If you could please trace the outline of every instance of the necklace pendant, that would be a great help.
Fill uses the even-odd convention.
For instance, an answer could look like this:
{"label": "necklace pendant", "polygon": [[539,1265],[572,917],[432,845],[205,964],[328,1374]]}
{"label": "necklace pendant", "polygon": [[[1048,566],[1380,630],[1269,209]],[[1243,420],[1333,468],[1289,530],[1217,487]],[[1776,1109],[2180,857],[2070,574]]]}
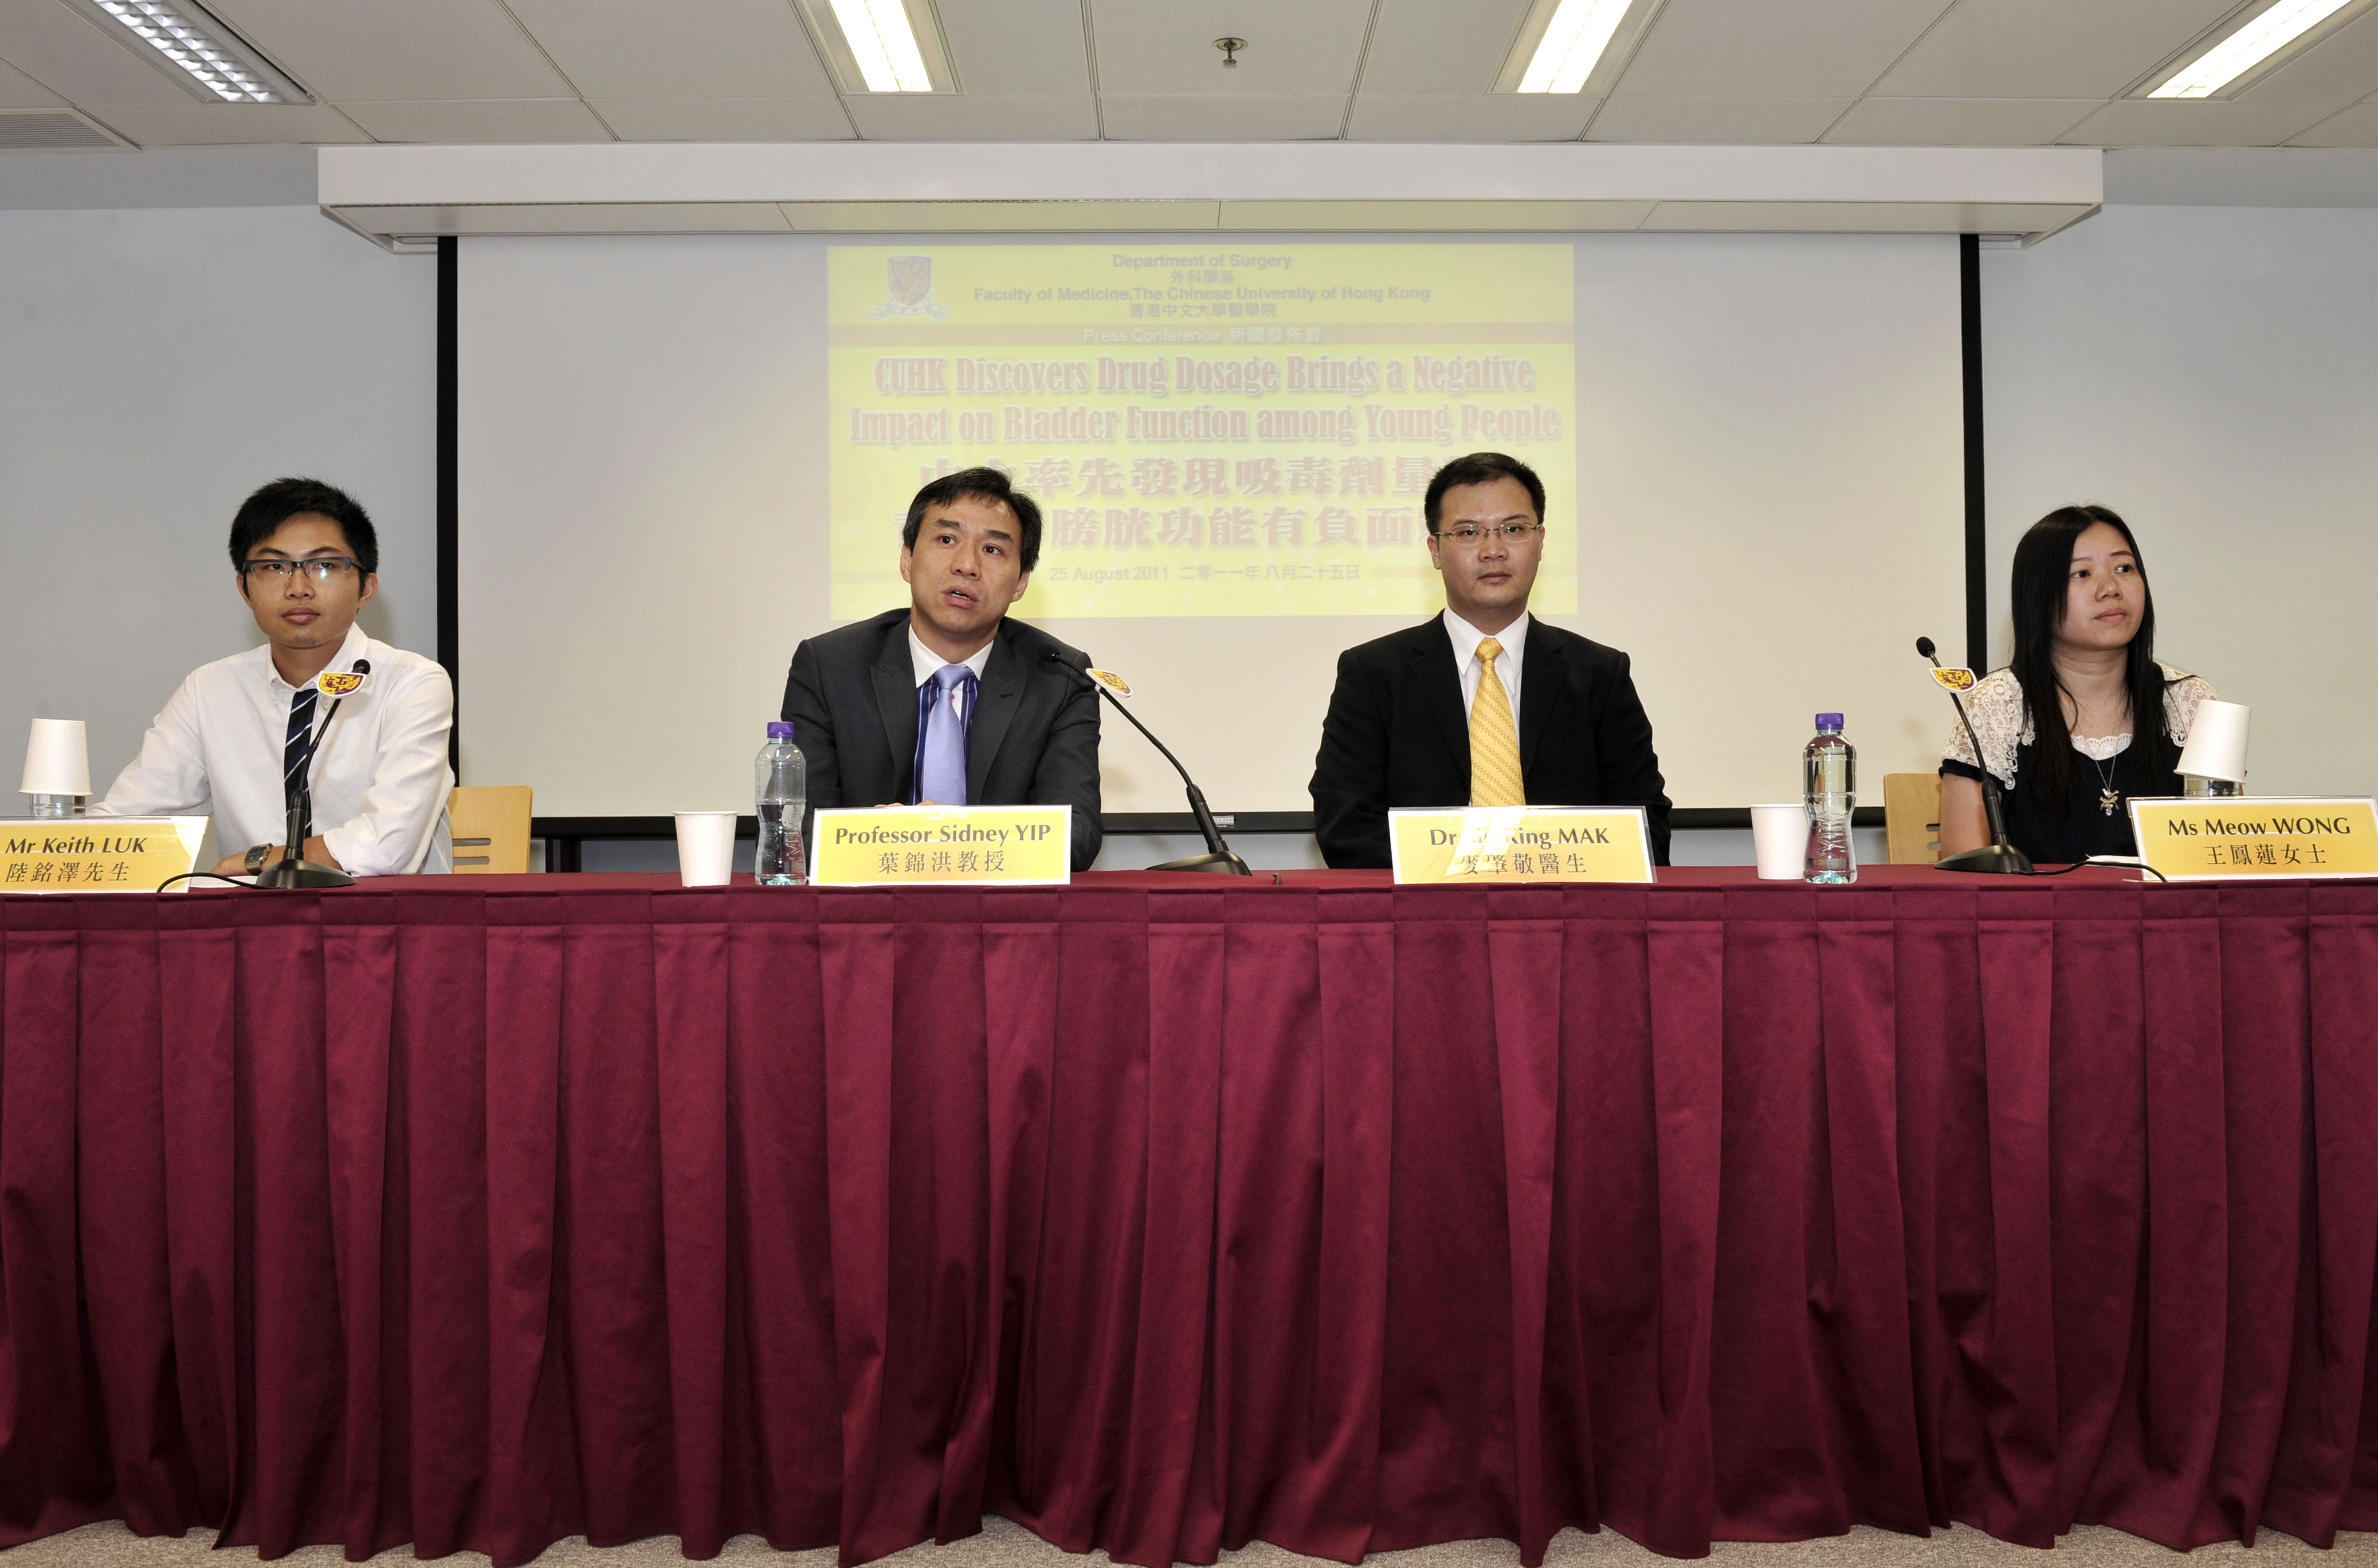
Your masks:
{"label": "necklace pendant", "polygon": [[2109,817],[2113,815],[2120,802],[2120,793],[2110,788],[2101,789],[2100,802],[2102,813]]}

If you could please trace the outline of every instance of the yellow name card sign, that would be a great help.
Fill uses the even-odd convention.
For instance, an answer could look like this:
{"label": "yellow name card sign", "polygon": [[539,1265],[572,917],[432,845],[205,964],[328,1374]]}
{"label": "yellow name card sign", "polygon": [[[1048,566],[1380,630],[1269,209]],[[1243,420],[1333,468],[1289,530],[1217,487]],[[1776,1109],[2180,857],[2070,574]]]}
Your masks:
{"label": "yellow name card sign", "polygon": [[872,808],[826,808],[814,813],[814,883],[823,887],[939,884],[1047,885],[1069,882],[1072,808],[1063,806],[963,807],[929,806]]}
{"label": "yellow name card sign", "polygon": [[199,816],[142,819],[98,817],[59,820],[17,820],[0,821],[0,892],[150,892],[170,879],[192,872],[210,819]]}
{"label": "yellow name card sign", "polygon": [[2142,859],[2151,868],[2171,880],[2378,876],[2378,810],[2371,798],[2254,798],[2235,796],[2133,799],[2128,805]]}
{"label": "yellow name card sign", "polygon": [[1396,883],[1516,883],[1576,880],[1645,883],[1654,880],[1647,820],[1642,808],[1399,808],[1388,811],[1393,873]]}

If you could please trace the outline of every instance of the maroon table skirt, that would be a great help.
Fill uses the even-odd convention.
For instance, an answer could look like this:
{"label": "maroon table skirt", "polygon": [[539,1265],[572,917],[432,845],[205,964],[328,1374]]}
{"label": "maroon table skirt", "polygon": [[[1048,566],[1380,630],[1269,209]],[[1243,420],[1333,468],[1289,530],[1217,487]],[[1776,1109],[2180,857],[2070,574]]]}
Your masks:
{"label": "maroon table skirt", "polygon": [[859,1562],[1007,1514],[1057,1544],[1144,1564],[1201,1562],[1255,1538],[1331,1559],[1462,1537],[1509,1537],[1531,1564],[1563,1526],[1611,1526],[1660,1551],[1960,1521],[2039,1547],[2075,1522],[2107,1522],[2169,1544],[2378,1528],[2378,883],[2143,888],[2107,872],[2038,884],[1884,868],[1839,891],[1686,870],[1652,889],[1392,890],[1375,877],[1090,876],[1062,891],[682,890],[657,877],[418,878],[330,893],[0,899],[0,1542],[116,1516],[144,1534],[210,1526],[273,1557],[306,1542],[527,1560],[557,1538],[679,1535],[694,1557],[745,1531]]}

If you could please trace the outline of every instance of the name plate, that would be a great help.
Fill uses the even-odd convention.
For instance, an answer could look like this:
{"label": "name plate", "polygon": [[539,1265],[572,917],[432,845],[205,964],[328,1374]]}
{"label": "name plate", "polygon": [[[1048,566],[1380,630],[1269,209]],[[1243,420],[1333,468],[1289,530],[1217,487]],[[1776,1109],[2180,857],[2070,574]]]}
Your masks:
{"label": "name plate", "polygon": [[2128,806],[2142,858],[2148,867],[2171,880],[2378,876],[2378,810],[2367,797],[2262,798],[2233,796],[2134,799]]}
{"label": "name plate", "polygon": [[1641,808],[1508,808],[1448,809],[1398,808],[1388,811],[1393,873],[1396,883],[1519,883],[1580,880],[1648,884],[1654,880],[1646,814]]}
{"label": "name plate", "polygon": [[819,886],[867,886],[922,884],[1062,885],[1070,881],[1071,808],[1063,806],[928,807],[819,809],[814,816],[815,852],[812,880]]}
{"label": "name plate", "polygon": [[192,872],[210,819],[199,816],[149,819],[87,817],[62,820],[18,820],[0,821],[0,893],[92,892],[151,892],[169,879]]}

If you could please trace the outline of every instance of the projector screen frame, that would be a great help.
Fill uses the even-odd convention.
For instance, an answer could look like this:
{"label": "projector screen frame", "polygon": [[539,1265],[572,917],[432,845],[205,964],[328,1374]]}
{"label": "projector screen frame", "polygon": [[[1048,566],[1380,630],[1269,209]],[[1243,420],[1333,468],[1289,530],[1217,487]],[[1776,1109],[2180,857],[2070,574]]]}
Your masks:
{"label": "projector screen frame", "polygon": [[[462,724],[465,708],[460,641],[459,307],[460,237],[449,234],[437,240],[436,396],[436,544],[437,656],[454,687],[455,715],[449,759],[459,779]],[[1988,632],[1987,536],[1978,233],[1959,235],[1959,289],[1964,475],[1964,587],[1967,666],[1979,671],[1987,665]],[[533,818],[531,836],[546,842],[547,870],[579,871],[585,842],[666,840],[675,829],[667,816],[541,816]],[[1193,816],[1186,811],[1102,813],[1102,829],[1108,836],[1184,834],[1198,831]],[[1311,812],[1219,812],[1216,821],[1229,832],[1295,835],[1313,832]],[[1671,826],[1685,831],[1745,831],[1750,826],[1747,806],[1674,808]],[[1882,808],[1860,807],[1854,813],[1854,825],[1878,829],[1885,824]],[[756,818],[739,818],[738,838],[756,838]]]}

